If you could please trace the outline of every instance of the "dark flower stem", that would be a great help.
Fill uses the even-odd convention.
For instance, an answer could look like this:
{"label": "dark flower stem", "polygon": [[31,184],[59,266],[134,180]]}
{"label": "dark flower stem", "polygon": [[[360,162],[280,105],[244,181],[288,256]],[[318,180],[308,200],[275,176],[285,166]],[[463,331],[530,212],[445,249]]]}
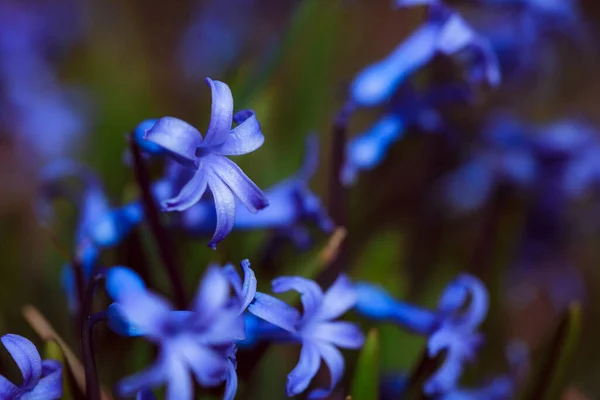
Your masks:
{"label": "dark flower stem", "polygon": [[[332,129],[329,178],[328,181],[328,202],[327,206],[329,215],[338,227],[348,228],[348,204],[347,206],[348,192],[340,178],[340,172],[344,164],[346,155],[346,148],[349,119],[355,108],[354,104],[348,102],[339,110],[334,119]],[[337,257],[323,272],[317,279],[320,284],[328,286],[333,282],[342,271],[348,260],[348,240],[345,240],[342,244]]]}
{"label": "dark flower stem", "polygon": [[105,275],[103,271],[93,273],[87,287],[84,300],[81,311],[82,320],[81,329],[81,337],[82,357],[84,366],[86,381],[86,398],[90,400],[100,400],[100,386],[97,373],[92,340],[93,328],[95,324],[107,318],[105,312],[91,315],[96,286],[100,282],[104,279]]}
{"label": "dark flower stem", "polygon": [[179,309],[185,309],[186,305],[185,293],[182,279],[179,272],[177,256],[171,239],[167,232],[161,224],[159,212],[155,201],[151,192],[151,180],[138,145],[136,144],[132,134],[130,137],[130,148],[133,155],[135,177],[140,190],[145,214],[161,258],[166,269],[172,286],[173,294],[176,304]]}
{"label": "dark flower stem", "polygon": [[348,101],[340,110],[337,114],[333,122],[331,144],[330,166],[328,187],[329,191],[328,196],[328,211],[330,216],[336,224],[347,228],[347,191],[340,179],[340,173],[345,161],[347,135],[349,120],[354,108],[353,104]]}

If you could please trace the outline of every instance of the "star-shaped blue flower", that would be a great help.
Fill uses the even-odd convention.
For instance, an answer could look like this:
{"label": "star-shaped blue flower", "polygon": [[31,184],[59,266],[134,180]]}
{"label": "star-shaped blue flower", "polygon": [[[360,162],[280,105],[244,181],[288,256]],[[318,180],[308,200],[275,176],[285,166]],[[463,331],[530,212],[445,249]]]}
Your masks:
{"label": "star-shaped blue flower", "polygon": [[[108,309],[108,323],[112,330],[126,336],[141,336],[159,346],[158,358],[153,365],[136,375],[123,379],[116,388],[120,394],[126,396],[167,383],[167,399],[192,399],[193,387],[191,373],[202,386],[215,386],[226,381],[225,399],[232,400],[237,389],[237,376],[235,372],[235,341],[245,339],[244,319],[241,315],[256,293],[256,280],[248,262],[244,261],[242,265],[245,276],[243,283],[231,265],[223,268],[209,266],[196,296],[189,310],[174,310],[166,300],[148,290],[139,276],[128,268],[116,266],[108,271],[106,285],[108,293],[115,301]],[[232,286],[236,295],[230,296]]]}
{"label": "star-shaped blue flower", "polygon": [[463,274],[456,278],[445,290],[439,301],[437,310],[429,310],[398,301],[392,297],[381,287],[367,283],[360,283],[356,285],[358,296],[356,310],[367,317],[379,320],[390,320],[414,332],[428,337],[428,352],[431,357],[438,355],[442,350],[446,350],[446,355],[442,365],[425,383],[424,390],[427,395],[437,395],[446,393],[455,388],[462,373],[464,363],[473,360],[477,350],[481,346],[483,338],[477,331],[487,313],[489,300],[487,291],[481,282],[473,276]]}
{"label": "star-shaped blue flower", "polygon": [[62,397],[62,367],[59,361],[51,360],[42,360],[36,348],[32,342],[21,336],[13,334],[6,334],[0,339],[5,347],[9,352],[19,368],[23,377],[23,382],[18,386],[9,381],[4,377],[0,375],[0,397],[4,400],[18,400],[37,399],[54,400]]}
{"label": "star-shaped blue flower", "polygon": [[[224,83],[206,78],[206,82],[211,89],[213,98],[211,120],[204,139],[199,131],[184,121],[171,117],[164,117],[158,120],[154,126],[148,130],[144,138],[148,141],[156,144],[167,150],[173,159],[194,172],[193,176],[180,190],[178,195],[161,203],[164,211],[184,211],[198,202],[208,188],[211,191],[215,205],[217,218],[216,231],[209,245],[213,249],[232,230],[235,218],[235,196],[251,212],[256,212],[268,206],[268,200],[264,194],[228,156],[244,155],[257,149],[264,143],[264,137],[254,111],[244,110],[233,115],[233,98],[229,87]],[[237,126],[232,129],[232,122],[236,122]]]}
{"label": "star-shaped blue flower", "polygon": [[354,306],[356,294],[349,278],[342,274],[324,294],[315,281],[299,277],[279,277],[272,282],[273,293],[281,293],[294,290],[300,293],[303,310],[302,315],[296,309],[276,298],[263,293],[257,293],[255,299],[248,307],[249,312],[287,331],[287,339],[302,343],[299,363],[288,376],[286,391],[289,397],[305,391],[318,371],[323,358],[330,371],[331,380],[329,388],[315,389],[309,395],[310,400],[327,397],[339,382],[344,372],[344,359],[337,347],[355,349],[360,348],[364,342],[364,336],[357,325],[346,321],[333,321]]}
{"label": "star-shaped blue flower", "polygon": [[[242,230],[265,229],[273,229],[290,237],[301,248],[306,248],[310,242],[308,233],[301,224],[307,221],[315,221],[324,232],[331,232],[334,226],[320,200],[309,188],[309,181],[316,172],[318,160],[318,142],[316,136],[310,136],[307,140],[307,148],[304,163],[298,172],[294,175],[266,190],[265,194],[269,202],[269,206],[257,213],[252,213],[239,203],[236,207],[235,218],[233,229]],[[202,200],[181,214],[180,225],[186,231],[198,234],[209,232],[215,226],[216,216],[212,203],[208,200]]]}

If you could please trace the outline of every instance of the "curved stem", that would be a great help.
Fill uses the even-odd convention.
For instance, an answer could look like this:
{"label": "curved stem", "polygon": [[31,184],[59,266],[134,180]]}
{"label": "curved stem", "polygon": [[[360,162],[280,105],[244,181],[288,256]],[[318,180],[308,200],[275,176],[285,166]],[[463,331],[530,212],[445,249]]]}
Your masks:
{"label": "curved stem", "polygon": [[151,183],[150,176],[143,160],[141,152],[132,135],[130,137],[130,148],[133,155],[135,177],[140,190],[145,214],[161,258],[166,269],[172,286],[173,294],[176,304],[179,309],[186,309],[185,293],[182,279],[179,273],[177,256],[171,238],[160,222],[160,218],[159,211],[151,191]]}
{"label": "curved stem", "polygon": [[94,273],[90,280],[86,289],[85,297],[81,312],[82,319],[81,328],[81,335],[82,357],[84,366],[86,382],[86,398],[92,400],[100,400],[100,385],[98,379],[92,343],[92,338],[93,328],[96,323],[107,319],[106,312],[90,315],[92,310],[95,291],[97,284],[103,280],[105,276],[104,271]]}

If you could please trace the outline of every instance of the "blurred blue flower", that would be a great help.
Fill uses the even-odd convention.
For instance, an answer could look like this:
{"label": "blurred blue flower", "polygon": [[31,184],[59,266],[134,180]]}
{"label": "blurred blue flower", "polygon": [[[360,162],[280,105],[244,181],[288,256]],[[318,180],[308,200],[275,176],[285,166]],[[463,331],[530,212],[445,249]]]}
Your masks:
{"label": "blurred blue flower", "polygon": [[443,179],[442,184],[446,199],[455,211],[466,212],[478,209],[489,199],[495,187],[501,183],[521,188],[531,187],[534,183],[537,176],[539,166],[532,148],[531,136],[528,132],[530,128],[510,114],[498,112],[489,119],[483,129],[481,146],[473,152],[471,156]]}
{"label": "blurred blue flower", "polygon": [[[316,172],[318,161],[318,140],[316,136],[308,136],[304,164],[297,173],[265,191],[265,195],[269,202],[269,206],[257,213],[250,212],[240,204],[236,205],[235,218],[233,229],[240,230],[265,229],[274,229],[292,238],[300,248],[306,248],[311,243],[307,232],[301,224],[308,221],[314,221],[325,232],[331,232],[334,226],[319,198],[308,187],[309,181]],[[210,232],[216,224],[216,214],[210,200],[203,200],[182,213],[179,223],[184,230],[197,234]]]}
{"label": "blurred blue flower", "polygon": [[[223,240],[232,229],[235,218],[235,195],[249,211],[255,212],[268,206],[268,201],[264,194],[244,173],[237,165],[226,157],[247,154],[259,148],[265,140],[253,110],[244,110],[233,115],[233,99],[229,87],[224,83],[207,78],[206,82],[211,89],[213,98],[211,118],[207,133],[204,140],[198,130],[181,120],[170,117],[162,117],[146,134],[145,139],[166,149],[174,160],[195,172],[193,176],[176,197],[162,202],[162,206],[165,211],[183,211],[188,209],[199,201],[208,187],[212,193],[217,217],[215,234],[208,245],[215,250],[217,243]],[[232,120],[239,124],[231,130]]]}
{"label": "blurred blue flower", "polygon": [[[47,222],[52,216],[52,200],[57,197],[65,197],[75,203],[79,212],[75,238],[75,256],[83,270],[83,277],[87,280],[92,272],[102,248],[115,246],[121,242],[144,218],[143,208],[139,202],[133,202],[117,208],[111,207],[99,177],[90,169],[72,161],[62,160],[47,164],[41,171],[40,184],[42,193],[38,202],[38,213],[43,222]],[[73,272],[74,265],[69,264],[63,269],[62,280],[68,299],[71,311],[77,310],[78,304],[75,276]]]}
{"label": "blurred blue flower", "polygon": [[6,334],[0,339],[16,363],[20,370],[24,381],[18,386],[9,381],[4,377],[0,375],[0,397],[4,400],[10,400],[45,399],[50,400],[61,399],[63,390],[62,385],[62,367],[59,361],[51,360],[42,360],[34,344],[27,339],[21,336],[13,334]]}
{"label": "blurred blue flower", "polygon": [[[37,4],[24,6],[22,2],[7,1],[0,3],[0,119],[6,131],[12,133],[18,148],[25,155],[24,159],[31,161],[41,158],[47,160],[66,155],[78,142],[86,127],[82,117],[74,106],[75,94],[72,90],[63,88],[57,78],[57,67],[52,60],[53,52],[71,43],[74,37],[80,33],[80,16],[81,6],[67,1],[55,2],[49,7],[43,4]],[[69,24],[64,24],[63,18],[67,18]]]}
{"label": "blurred blue flower", "polygon": [[227,69],[240,53],[245,37],[253,25],[251,17],[259,8],[254,0],[231,1],[227,0],[210,0],[197,3],[191,17],[189,25],[186,29],[178,51],[178,56],[183,71],[187,78],[198,78],[200,73],[204,76],[214,74]]}
{"label": "blurred blue flower", "polygon": [[313,378],[318,372],[322,357],[329,369],[331,378],[330,387],[313,390],[309,395],[310,399],[326,398],[340,381],[344,371],[344,359],[337,347],[355,349],[363,346],[364,336],[357,325],[342,321],[333,321],[352,307],[356,300],[356,294],[349,278],[342,274],[324,294],[315,281],[299,277],[281,277],[272,281],[272,292],[281,293],[294,290],[301,294],[303,313],[274,297],[263,293],[257,293],[255,299],[248,308],[249,312],[289,332],[288,339],[302,344],[299,363],[288,376],[286,389],[288,396],[294,396],[306,390]]}
{"label": "blurred blue flower", "polygon": [[341,180],[346,185],[354,183],[358,173],[362,170],[370,170],[381,164],[390,148],[394,143],[403,139],[407,129],[412,126],[417,126],[427,132],[436,132],[441,130],[441,117],[436,108],[448,103],[470,100],[470,91],[463,86],[453,85],[445,85],[441,87],[428,89],[425,94],[418,93],[414,90],[408,90],[397,94],[386,113],[373,125],[366,131],[348,141],[345,162],[341,174]]}
{"label": "blurred blue flower", "polygon": [[455,388],[461,375],[464,362],[473,360],[476,352],[482,343],[482,336],[476,331],[488,312],[488,293],[481,282],[473,276],[462,274],[449,284],[439,300],[437,310],[429,310],[398,301],[389,295],[382,287],[367,283],[359,283],[355,285],[357,296],[356,310],[363,315],[376,320],[390,320],[411,331],[428,337],[428,353],[431,358],[446,350],[446,355],[443,364],[425,383],[424,390],[427,395],[437,395],[446,393]]}
{"label": "blurred blue flower", "polygon": [[[202,386],[216,386],[226,381],[225,399],[232,400],[237,389],[237,378],[235,370],[235,341],[245,339],[244,319],[241,314],[256,292],[256,280],[247,260],[241,263],[246,276],[243,284],[231,266],[222,269],[216,266],[209,267],[189,310],[174,310],[170,304],[159,296],[146,289],[145,284],[136,273],[125,267],[113,267],[107,273],[106,290],[115,302],[108,308],[108,323],[112,330],[126,336],[142,336],[160,347],[156,362],[147,369],[133,376],[123,379],[117,386],[118,393],[125,396],[166,383],[168,399],[193,399],[191,372]],[[230,293],[232,285],[237,296],[231,298]]]}
{"label": "blurred blue flower", "polygon": [[379,105],[391,99],[402,82],[416,71],[431,61],[435,55],[439,53],[450,56],[472,50],[474,56],[468,61],[466,78],[469,82],[478,83],[484,81],[493,86],[499,85],[500,79],[500,72],[496,57],[485,38],[480,36],[464,21],[460,15],[446,5],[440,0],[397,0],[397,6],[425,5],[429,7],[427,21],[406,39],[385,59],[369,66],[356,76],[351,86],[351,98],[354,103],[361,106],[374,106]]}

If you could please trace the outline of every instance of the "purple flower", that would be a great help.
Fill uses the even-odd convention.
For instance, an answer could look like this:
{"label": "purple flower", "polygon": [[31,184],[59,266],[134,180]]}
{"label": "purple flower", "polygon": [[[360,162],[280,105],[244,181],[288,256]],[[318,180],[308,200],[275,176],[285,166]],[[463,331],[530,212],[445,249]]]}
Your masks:
{"label": "purple flower", "polygon": [[425,383],[424,390],[427,395],[437,395],[446,393],[455,388],[462,373],[464,363],[473,360],[476,352],[482,343],[482,336],[476,331],[487,313],[489,301],[487,291],[481,282],[473,276],[463,274],[458,277],[446,288],[439,301],[437,310],[428,310],[395,300],[381,287],[367,283],[360,283],[356,285],[357,297],[356,310],[367,317],[377,320],[390,320],[414,332],[428,337],[428,352],[431,357],[438,355],[442,350],[446,350],[446,356],[442,365]]}
{"label": "purple flower", "polygon": [[[241,314],[256,292],[256,280],[247,260],[241,263],[246,277],[243,283],[231,265],[222,269],[216,266],[209,267],[189,310],[174,310],[166,300],[148,290],[139,276],[126,267],[113,267],[107,274],[106,289],[115,302],[108,309],[109,326],[116,332],[128,336],[141,336],[160,347],[156,362],[144,371],[122,380],[117,387],[118,392],[125,396],[132,395],[141,390],[156,387],[166,382],[168,399],[191,399],[193,395],[193,386],[190,374],[203,386],[216,386],[226,381],[225,399],[232,400],[237,389],[237,377],[235,371],[235,341],[245,339],[244,319]],[[232,286],[236,294],[231,298],[230,293]]]}
{"label": "purple flower", "polygon": [[[267,229],[273,229],[286,235],[293,239],[299,247],[306,248],[310,241],[308,234],[301,224],[307,221],[315,221],[324,232],[330,232],[333,228],[333,223],[328,216],[319,198],[309,189],[308,184],[317,169],[318,157],[318,142],[316,136],[310,136],[307,140],[307,148],[304,163],[297,173],[265,191],[269,206],[257,213],[251,213],[239,203],[236,207],[233,229],[240,230]],[[210,201],[204,199],[182,213],[179,224],[187,231],[198,234],[210,232],[216,224],[216,214]]]}
{"label": "purple flower", "polygon": [[[265,140],[253,110],[244,110],[233,115],[233,99],[229,87],[224,83],[206,78],[206,82],[212,90],[213,97],[211,118],[207,133],[203,138],[198,130],[181,120],[171,117],[162,117],[146,134],[145,139],[166,149],[174,160],[194,172],[193,176],[174,198],[162,202],[162,206],[165,211],[184,211],[197,203],[208,188],[212,193],[215,204],[217,218],[216,231],[209,245],[213,249],[232,230],[235,218],[235,195],[250,212],[256,212],[268,206],[268,201],[263,193],[244,173],[237,165],[226,157],[247,154],[259,148]],[[239,124],[232,129],[232,120]]]}
{"label": "purple flower", "polygon": [[375,106],[390,100],[396,92],[401,83],[416,71],[431,61],[436,54],[440,53],[448,56],[458,54],[468,50],[473,52],[474,56],[467,68],[467,80],[476,83],[484,81],[493,86],[499,85],[500,73],[496,57],[490,48],[488,42],[477,34],[462,18],[459,14],[445,5],[439,0],[398,0],[397,5],[402,6],[427,5],[429,9],[427,21],[410,36],[399,45],[387,58],[368,67],[356,76],[351,87],[351,98],[357,104],[363,106]]}
{"label": "purple flower", "polygon": [[62,397],[62,366],[58,361],[52,360],[41,360],[39,353],[33,343],[27,339],[21,336],[13,334],[6,334],[0,339],[16,363],[20,370],[24,381],[18,386],[9,381],[4,377],[0,375],[0,397],[4,400],[18,399],[25,400],[43,399],[52,400],[58,399]]}
{"label": "purple flower", "polygon": [[356,324],[334,320],[351,308],[356,300],[356,294],[349,278],[342,274],[324,294],[321,289],[314,281],[299,277],[282,277],[275,279],[272,283],[273,292],[280,293],[295,290],[301,294],[303,313],[274,297],[263,293],[257,293],[255,299],[248,308],[251,313],[283,329],[288,332],[288,339],[302,344],[300,359],[293,371],[287,376],[287,396],[294,396],[306,390],[318,370],[323,359],[330,370],[331,380],[329,388],[313,390],[309,395],[309,399],[326,398],[339,382],[344,372],[344,359],[337,347],[354,349],[361,348],[365,337]]}

